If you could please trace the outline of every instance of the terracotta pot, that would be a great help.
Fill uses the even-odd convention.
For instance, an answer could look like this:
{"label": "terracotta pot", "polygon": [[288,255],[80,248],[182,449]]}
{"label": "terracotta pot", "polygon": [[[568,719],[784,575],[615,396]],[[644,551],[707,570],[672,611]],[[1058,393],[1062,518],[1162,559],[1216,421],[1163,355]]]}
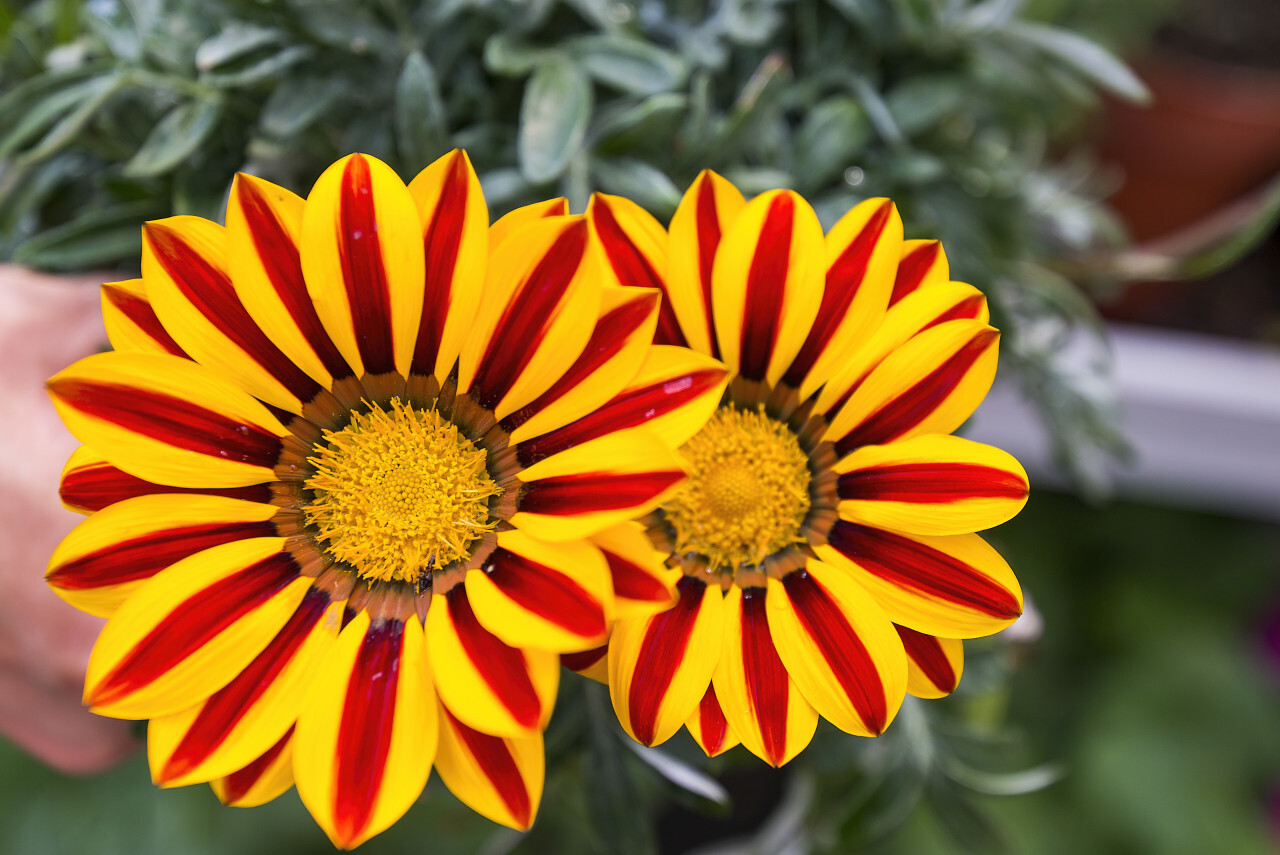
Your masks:
{"label": "terracotta pot", "polygon": [[1159,237],[1195,222],[1252,189],[1280,170],[1280,70],[1246,68],[1205,61],[1162,48],[1134,65],[1153,93],[1153,103],[1148,109],[1114,102],[1108,105],[1102,150],[1104,157],[1124,169],[1124,185],[1112,201],[1138,241]]}

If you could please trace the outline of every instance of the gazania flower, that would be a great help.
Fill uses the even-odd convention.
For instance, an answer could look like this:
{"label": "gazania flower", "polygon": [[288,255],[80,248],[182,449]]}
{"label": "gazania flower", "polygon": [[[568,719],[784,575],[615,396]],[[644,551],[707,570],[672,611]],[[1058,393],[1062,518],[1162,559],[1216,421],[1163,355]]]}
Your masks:
{"label": "gazania flower", "polygon": [[660,294],[616,285],[592,226],[556,201],[516,211],[490,227],[479,184],[464,153],[454,151],[405,186],[382,162],[354,154],[325,171],[306,200],[248,175],[236,179],[225,226],[180,216],[146,225],[141,279],[104,286],[103,303],[113,351],[86,358],[49,380],[50,394],[67,425],[83,444],[63,473],[63,501],[91,515],[58,547],[47,580],[69,603],[109,619],[89,662],[84,700],[102,715],[149,720],[148,751],[153,778],[164,787],[208,781],[229,805],[260,804],[296,782],[302,800],[336,845],[350,848],[391,825],[418,798],[433,764],[458,797],[497,822],[525,829],[536,811],[543,781],[542,734],[557,691],[559,656],[603,642],[618,601],[630,609],[663,607],[672,600],[672,574],[629,520],[671,497],[685,473],[674,452],[712,413],[727,381],[718,362],[679,348],[651,346]]}
{"label": "gazania flower", "polygon": [[689,346],[727,362],[733,377],[714,417],[682,447],[691,478],[645,520],[650,535],[680,572],[677,603],[666,612],[620,619],[604,648],[567,659],[569,666],[607,680],[621,725],[642,744],[660,744],[684,725],[712,756],[739,742],[776,767],[808,745],[820,715],[850,734],[878,735],[891,723],[907,691],[927,698],[945,695],[957,685],[962,665],[962,639],[991,634],[1010,624],[1023,609],[1020,587],[1005,561],[975,533],[1016,515],[1027,499],[1026,473],[1008,453],[948,434],[970,417],[995,375],[998,333],[989,326],[985,299],[970,285],[950,281],[945,257],[936,241],[903,241],[903,227],[892,202],[875,198],[855,207],[825,235],[809,205],[790,191],[768,192],[747,203],[731,183],[705,172],[687,192],[664,241],[657,223],[626,200],[597,196],[590,212],[610,256],[639,258],[632,281],[666,290],[657,340]]}

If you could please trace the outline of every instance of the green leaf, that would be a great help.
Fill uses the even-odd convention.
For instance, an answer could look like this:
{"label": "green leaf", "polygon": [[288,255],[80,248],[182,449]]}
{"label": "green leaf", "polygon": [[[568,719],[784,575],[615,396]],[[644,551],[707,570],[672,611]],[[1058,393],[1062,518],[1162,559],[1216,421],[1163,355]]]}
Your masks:
{"label": "green leaf", "polygon": [[571,159],[580,152],[591,110],[592,96],[590,84],[579,67],[564,56],[556,55],[538,65],[526,86],[521,107],[518,140],[518,156],[520,169],[531,183],[539,184],[551,181],[563,174]]}
{"label": "green leaf", "polygon": [[622,751],[616,721],[609,706],[604,686],[586,685],[583,689],[588,698],[589,740],[583,762],[587,798],[593,828],[606,846],[603,850],[613,855],[656,855],[657,847],[652,824],[645,812],[637,807],[638,795]]}
{"label": "green leaf", "polygon": [[727,806],[731,803],[729,793],[715,778],[655,748],[643,746],[625,737],[620,740],[644,762],[677,787],[720,806]]}
{"label": "green leaf", "polygon": [[668,176],[653,165],[631,158],[597,158],[592,161],[592,173],[601,190],[629,198],[660,218],[669,217],[679,204],[681,192]]}
{"label": "green leaf", "polygon": [[1151,95],[1145,84],[1121,61],[1100,45],[1074,32],[1041,24],[1016,21],[1004,27],[1003,32],[1061,61],[1112,94],[1138,104],[1150,103]]}
{"label": "green leaf", "polygon": [[18,150],[69,112],[89,101],[112,85],[115,76],[106,74],[84,79],[84,75],[42,75],[17,88],[0,100],[0,115],[21,117],[0,140],[0,158]]}
{"label": "green leaf", "polygon": [[447,118],[434,71],[424,56],[415,50],[406,59],[397,82],[393,117],[397,148],[402,161],[408,168],[410,173],[416,173],[448,150]]}
{"label": "green leaf", "polygon": [[528,74],[549,55],[549,51],[528,45],[515,36],[500,32],[491,36],[485,41],[483,57],[484,65],[487,70],[500,76],[519,77]]}
{"label": "green leaf", "polygon": [[314,52],[312,47],[304,45],[293,45],[263,58],[240,70],[223,72],[209,72],[201,75],[201,82],[222,88],[234,88],[252,85],[277,77],[293,66],[311,57]]}
{"label": "green leaf", "polygon": [[678,124],[688,113],[689,101],[685,95],[677,93],[663,93],[646,98],[637,104],[611,105],[598,111],[592,131],[593,138],[602,142],[601,148],[607,151],[641,148],[652,141],[669,139]]}
{"label": "green leaf", "polygon": [[978,855],[1000,855],[1010,851],[1008,843],[989,817],[977,808],[967,796],[944,781],[935,779],[928,788],[927,801],[944,833],[963,850]]}
{"label": "green leaf", "polygon": [[947,117],[961,109],[965,96],[963,84],[951,76],[922,76],[910,78],[892,89],[885,98],[887,107],[899,129],[905,134],[912,135],[931,129]]}
{"label": "green leaf", "polygon": [[99,110],[126,85],[126,73],[116,73],[94,80],[87,97],[73,110],[58,121],[41,139],[35,147],[22,152],[19,162],[26,164],[37,162],[57,152],[70,143],[84,128]]}
{"label": "green leaf", "polygon": [[14,262],[45,270],[83,270],[119,262],[124,259],[136,258],[141,250],[141,224],[147,220],[167,213],[153,199],[88,210],[72,221],[31,237],[16,248],[13,258]]}
{"label": "green leaf", "polygon": [[277,29],[237,23],[233,23],[220,32],[201,43],[195,54],[195,66],[199,72],[208,72],[259,49],[282,42],[285,38],[285,34]]}
{"label": "green leaf", "polygon": [[325,77],[291,77],[281,81],[264,104],[259,115],[259,126],[263,133],[276,139],[288,139],[304,131],[323,115],[337,102],[344,92],[344,85],[341,80]]}
{"label": "green leaf", "polygon": [[857,101],[847,96],[834,96],[823,101],[809,111],[795,136],[795,170],[799,178],[806,183],[818,185],[839,177],[871,140],[872,129],[865,113]]}
{"label": "green leaf", "polygon": [[602,83],[633,94],[650,95],[677,89],[685,82],[689,72],[688,63],[681,57],[643,40],[613,35],[597,35],[578,38],[567,42],[565,48],[593,78]]}
{"label": "green leaf", "polygon": [[218,94],[194,100],[174,108],[156,124],[134,156],[125,164],[123,172],[126,176],[136,178],[150,177],[167,173],[186,159],[198,148],[216,127],[223,110],[223,100]]}

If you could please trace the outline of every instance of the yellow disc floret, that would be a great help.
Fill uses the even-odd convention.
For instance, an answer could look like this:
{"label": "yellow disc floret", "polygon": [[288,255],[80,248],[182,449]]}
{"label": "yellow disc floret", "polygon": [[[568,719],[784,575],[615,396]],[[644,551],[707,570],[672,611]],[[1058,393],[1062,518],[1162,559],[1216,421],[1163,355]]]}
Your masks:
{"label": "yellow disc floret", "polygon": [[326,431],[310,460],[317,472],[305,483],[315,497],[305,508],[306,520],[317,528],[317,537],[335,559],[352,565],[363,579],[416,581],[423,570],[444,567],[468,556],[473,543],[497,525],[489,513],[489,498],[501,492],[486,470],[486,452],[472,443],[434,409],[417,409],[394,398],[389,411],[374,405],[369,412],[354,414],[349,425],[338,431]]}
{"label": "yellow disc floret", "polygon": [[803,542],[801,527],[810,506],[809,490],[810,476],[806,455],[788,427],[762,413],[728,408],[719,409],[706,426],[680,449],[690,465],[690,476],[678,494],[664,506],[666,518],[675,529],[676,554],[695,552],[706,556],[712,569],[732,569],[744,564],[753,565],[794,543]]}

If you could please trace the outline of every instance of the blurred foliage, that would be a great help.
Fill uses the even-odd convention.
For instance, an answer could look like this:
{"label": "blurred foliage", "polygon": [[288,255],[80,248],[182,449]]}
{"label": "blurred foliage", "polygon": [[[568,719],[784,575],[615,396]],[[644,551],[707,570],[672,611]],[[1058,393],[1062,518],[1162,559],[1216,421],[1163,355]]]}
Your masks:
{"label": "blurred foliage", "polygon": [[455,145],[469,150],[494,213],[560,192],[580,211],[594,189],[628,195],[665,220],[698,170],[716,168],[750,194],[782,185],[809,197],[827,225],[860,199],[885,194],[897,200],[912,236],[942,237],[956,276],[988,290],[1005,331],[1006,362],[1045,416],[1063,464],[1089,487],[1100,490],[1098,458],[1122,449],[1105,393],[1106,353],[1085,377],[1055,364],[1054,330],[1090,327],[1093,309],[1054,269],[1059,261],[1121,239],[1105,208],[1095,203],[1088,165],[1055,157],[1060,141],[1101,90],[1140,101],[1146,92],[1131,72],[1100,46],[1055,21],[1131,24],[1131,17],[1098,12],[1122,5],[1096,0],[923,0],[448,0],[423,4],[397,0],[91,0],[0,1],[0,257],[54,270],[136,265],[140,221],[179,212],[219,218],[232,173],[242,169],[304,192],[326,164],[355,149],[387,160],[406,178]]}

